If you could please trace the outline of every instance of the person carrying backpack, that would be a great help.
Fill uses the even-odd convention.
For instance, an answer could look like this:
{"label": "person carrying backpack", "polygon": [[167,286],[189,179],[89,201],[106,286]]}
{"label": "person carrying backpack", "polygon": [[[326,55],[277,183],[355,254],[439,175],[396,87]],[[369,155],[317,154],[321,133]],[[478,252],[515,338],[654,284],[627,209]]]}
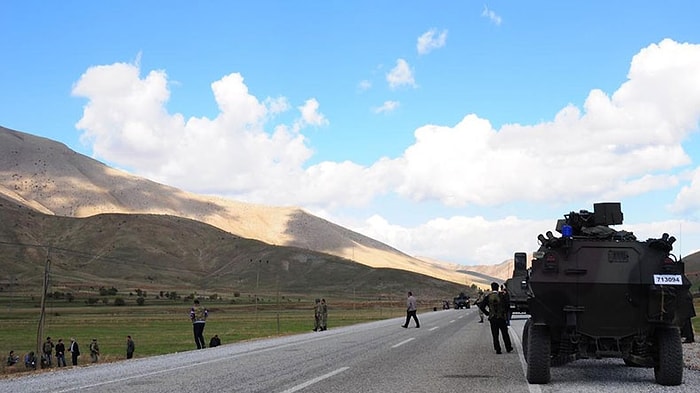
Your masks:
{"label": "person carrying backpack", "polygon": [[505,295],[499,291],[499,284],[494,281],[491,285],[492,290],[478,305],[479,309],[488,317],[490,324],[494,348],[497,354],[502,354],[499,337],[499,331],[503,338],[504,343],[507,352],[512,352],[513,348],[508,331],[507,321],[507,317],[509,306],[508,301]]}
{"label": "person carrying backpack", "polygon": [[51,339],[51,337],[47,337],[45,342],[43,343],[42,350],[43,354],[42,355],[42,368],[45,367],[51,367],[52,365],[52,354],[54,347],[54,345]]}

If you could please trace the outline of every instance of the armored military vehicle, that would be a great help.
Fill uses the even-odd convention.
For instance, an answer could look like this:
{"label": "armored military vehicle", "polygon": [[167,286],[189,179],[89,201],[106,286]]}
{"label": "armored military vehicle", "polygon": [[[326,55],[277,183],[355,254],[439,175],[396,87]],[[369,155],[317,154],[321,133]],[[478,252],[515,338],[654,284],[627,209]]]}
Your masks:
{"label": "armored military vehicle", "polygon": [[462,292],[456,298],[455,296],[453,300],[454,308],[456,309],[460,309],[464,308],[469,309],[470,305],[469,296]]}
{"label": "armored military vehicle", "polygon": [[640,241],[630,232],[612,229],[608,226],[622,224],[623,214],[619,203],[597,203],[593,212],[583,210],[566,214],[557,224],[558,237],[549,232],[537,236],[541,247],[533,254],[532,266],[527,279],[528,286],[530,319],[526,322],[523,333],[524,353],[527,364],[527,379],[529,383],[542,384],[551,381],[550,367],[585,358],[598,359],[608,357],[621,358],[629,366],[653,367],[656,382],[663,385],[678,385],[682,383],[683,361],[678,315],[687,315],[687,296],[690,284],[684,273],[684,264],[671,253],[675,238],[664,233],[661,237]]}
{"label": "armored military vehicle", "polygon": [[505,281],[505,286],[509,294],[510,312],[528,312],[527,276],[527,254],[523,252],[516,252],[514,255],[514,269],[511,277]]}

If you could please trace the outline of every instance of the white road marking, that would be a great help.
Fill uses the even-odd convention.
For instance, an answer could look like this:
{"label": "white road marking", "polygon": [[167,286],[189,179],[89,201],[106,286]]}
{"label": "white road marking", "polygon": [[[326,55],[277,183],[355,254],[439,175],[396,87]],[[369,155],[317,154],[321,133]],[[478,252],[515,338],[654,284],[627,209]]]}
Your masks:
{"label": "white road marking", "polygon": [[341,368],[321,376],[312,379],[304,383],[291,388],[282,392],[283,393],[292,393],[303,389],[311,385],[345,371],[349,369],[349,367],[343,367]]}
{"label": "white road marking", "polygon": [[435,330],[439,328],[440,327],[436,326],[434,327],[429,329],[429,331],[431,331]]}
{"label": "white road marking", "polygon": [[[99,382],[72,387],[57,391],[56,393],[64,393],[78,391],[89,388],[116,383],[120,383],[129,380],[152,376],[161,374],[170,373],[177,370],[191,368],[212,363],[220,362],[221,358],[217,357],[217,358],[204,361],[200,361],[189,364],[174,367],[170,368],[157,370],[136,375],[109,380],[104,380]],[[230,355],[233,358],[242,357],[250,354],[263,353],[278,350],[282,348],[292,347],[299,344],[298,342],[293,342],[291,343],[254,349]],[[322,337],[318,336],[314,338],[314,342]],[[326,336],[325,339],[331,336]]]}
{"label": "white road marking", "polygon": [[453,323],[457,321],[456,320],[453,320],[449,321],[449,323]]}
{"label": "white road marking", "polygon": [[416,338],[410,338],[408,339],[403,341],[392,346],[392,348],[396,348],[409,342],[414,340]]}

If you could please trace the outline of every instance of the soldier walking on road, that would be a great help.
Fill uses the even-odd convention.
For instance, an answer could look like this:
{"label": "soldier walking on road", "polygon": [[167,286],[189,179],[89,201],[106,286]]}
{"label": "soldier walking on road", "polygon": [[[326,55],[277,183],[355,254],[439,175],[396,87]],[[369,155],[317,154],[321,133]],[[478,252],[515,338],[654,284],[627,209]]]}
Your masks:
{"label": "soldier walking on road", "polygon": [[488,317],[490,324],[494,348],[497,354],[502,354],[499,337],[499,331],[502,335],[505,346],[507,352],[512,352],[513,348],[511,342],[508,331],[507,320],[507,314],[509,306],[505,297],[499,290],[499,284],[494,281],[491,285],[492,291],[478,305],[479,309],[483,311]]}
{"label": "soldier walking on road", "polygon": [[415,322],[416,328],[420,328],[420,324],[416,314],[417,310],[417,302],[411,291],[406,294],[408,295],[407,300],[407,311],[406,320],[404,325],[402,325],[403,328],[407,328],[411,317]]}

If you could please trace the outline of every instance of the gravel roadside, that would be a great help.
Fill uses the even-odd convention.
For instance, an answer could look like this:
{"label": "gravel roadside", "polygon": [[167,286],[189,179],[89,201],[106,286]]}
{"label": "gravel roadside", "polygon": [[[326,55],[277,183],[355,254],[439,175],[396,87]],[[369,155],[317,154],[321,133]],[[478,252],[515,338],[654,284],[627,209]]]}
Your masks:
{"label": "gravel roadside", "polygon": [[690,343],[686,343],[682,344],[683,348],[683,354],[685,367],[689,369],[696,370],[700,371],[700,342],[696,342]]}

